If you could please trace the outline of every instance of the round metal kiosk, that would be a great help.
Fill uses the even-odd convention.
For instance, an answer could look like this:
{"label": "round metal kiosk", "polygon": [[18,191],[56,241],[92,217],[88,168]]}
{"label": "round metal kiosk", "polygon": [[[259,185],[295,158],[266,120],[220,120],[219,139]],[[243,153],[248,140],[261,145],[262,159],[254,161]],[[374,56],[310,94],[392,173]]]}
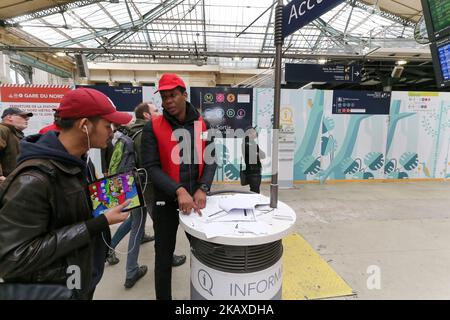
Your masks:
{"label": "round metal kiosk", "polygon": [[[295,223],[296,217],[295,212],[280,200],[277,208],[269,212],[256,214],[256,220],[269,226],[268,232],[264,234],[244,233],[233,233],[207,237],[206,229],[208,224],[196,214],[186,215],[180,214],[180,224],[190,236],[191,253],[190,258],[191,277],[190,281],[191,289],[191,300],[281,300],[282,288],[282,262],[283,248],[281,239],[290,233]],[[226,197],[231,195],[214,195],[208,197],[207,202],[214,202],[215,197]],[[223,222],[224,225],[231,222]]]}

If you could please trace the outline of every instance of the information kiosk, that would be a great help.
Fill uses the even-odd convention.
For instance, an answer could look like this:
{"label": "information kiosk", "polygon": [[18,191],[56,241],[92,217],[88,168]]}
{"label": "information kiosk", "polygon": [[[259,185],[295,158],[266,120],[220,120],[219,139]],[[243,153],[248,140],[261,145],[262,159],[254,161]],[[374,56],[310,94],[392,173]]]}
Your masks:
{"label": "information kiosk", "polygon": [[282,286],[282,260],[283,248],[281,239],[290,233],[296,221],[296,214],[291,208],[282,202],[278,201],[278,208],[274,209],[269,206],[270,198],[257,194],[245,194],[231,193],[216,194],[207,197],[207,205],[201,217],[195,213],[188,215],[180,214],[180,224],[191,237],[191,300],[198,300],[281,300]]}

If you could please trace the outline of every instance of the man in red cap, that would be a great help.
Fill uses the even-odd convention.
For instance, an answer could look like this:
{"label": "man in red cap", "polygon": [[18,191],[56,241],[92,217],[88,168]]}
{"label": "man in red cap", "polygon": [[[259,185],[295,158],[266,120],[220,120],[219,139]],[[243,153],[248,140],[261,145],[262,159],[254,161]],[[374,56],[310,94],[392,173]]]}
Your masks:
{"label": "man in red cap", "polygon": [[164,74],[159,81],[158,90],[162,99],[163,115],[152,118],[144,127],[142,137],[141,155],[143,167],[150,173],[151,179],[154,183],[154,202],[153,217],[155,237],[155,283],[156,299],[168,300],[172,299],[171,290],[171,265],[176,242],[176,237],[179,221],[179,211],[185,214],[191,214],[192,210],[200,214],[206,203],[206,193],[210,189],[215,172],[216,166],[215,161],[205,161],[206,150],[211,150],[209,156],[214,160],[214,141],[206,136],[207,125],[194,106],[187,101],[186,85],[180,77],[175,74]]}
{"label": "man in red cap", "polygon": [[116,123],[124,125],[130,122],[132,117],[127,113],[117,112],[112,102],[104,94],[92,89],[80,88],[69,92],[64,96],[57,111],[57,124],[61,133],[51,131],[43,135],[33,135],[22,140],[18,166],[7,178],[1,186],[0,195],[0,276],[6,283],[0,283],[0,299],[92,299],[95,288],[102,275],[107,252],[106,241],[110,238],[109,225],[123,222],[129,214],[121,211],[131,203],[128,201],[95,218],[91,216],[92,208],[87,192],[87,183],[93,179],[93,173],[89,172],[87,155],[89,148],[104,148],[112,135],[111,123]]}

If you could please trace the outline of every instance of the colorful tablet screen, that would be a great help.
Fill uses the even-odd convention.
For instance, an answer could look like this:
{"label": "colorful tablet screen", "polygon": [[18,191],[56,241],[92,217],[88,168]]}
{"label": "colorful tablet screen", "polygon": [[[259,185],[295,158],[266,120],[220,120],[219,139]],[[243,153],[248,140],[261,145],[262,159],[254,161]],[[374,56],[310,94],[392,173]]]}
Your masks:
{"label": "colorful tablet screen", "polygon": [[142,195],[139,184],[133,171],[122,173],[102,179],[88,185],[91,200],[93,207],[93,213],[94,217],[104,213],[108,210],[124,202],[128,199],[132,200],[130,204],[125,210],[129,210],[143,206]]}

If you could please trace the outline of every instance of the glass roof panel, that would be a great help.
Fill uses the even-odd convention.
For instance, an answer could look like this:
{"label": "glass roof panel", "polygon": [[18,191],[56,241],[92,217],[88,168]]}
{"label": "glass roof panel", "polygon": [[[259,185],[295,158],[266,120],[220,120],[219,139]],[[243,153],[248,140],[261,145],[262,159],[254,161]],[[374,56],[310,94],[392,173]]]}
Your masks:
{"label": "glass roof panel", "polygon": [[[50,45],[63,45],[69,47],[83,46],[89,48],[101,47],[147,49],[151,47],[157,50],[170,50],[185,51],[187,59],[197,49],[200,54],[204,51],[237,53],[248,52],[260,52],[273,53],[273,26],[274,18],[271,7],[275,0],[165,0],[173,5],[159,11],[162,0],[119,0],[118,4],[105,1],[68,10],[64,15],[57,13],[40,18],[21,22],[23,30],[34,35]],[[404,26],[385,16],[375,7],[353,7],[347,1],[339,5],[285,39],[283,48],[290,53],[319,53],[328,52],[339,53],[358,52],[370,41],[371,45],[398,46],[399,39],[409,43],[406,45],[420,47],[413,42],[413,28]],[[262,59],[246,58],[241,60],[229,58],[208,57],[208,63],[218,63],[224,67],[270,67],[273,58]],[[142,18],[151,12],[154,20],[143,23]],[[127,55],[122,59],[140,60],[138,55]],[[159,59],[167,59],[168,55]]]}
{"label": "glass roof panel", "polygon": [[[62,36],[62,35],[50,28],[46,27],[23,27],[22,30],[32,35],[34,35],[38,38],[50,44],[56,43],[58,42],[67,40],[67,37]],[[42,35],[40,34],[45,34],[45,39],[41,39],[43,38],[38,35]]]}

